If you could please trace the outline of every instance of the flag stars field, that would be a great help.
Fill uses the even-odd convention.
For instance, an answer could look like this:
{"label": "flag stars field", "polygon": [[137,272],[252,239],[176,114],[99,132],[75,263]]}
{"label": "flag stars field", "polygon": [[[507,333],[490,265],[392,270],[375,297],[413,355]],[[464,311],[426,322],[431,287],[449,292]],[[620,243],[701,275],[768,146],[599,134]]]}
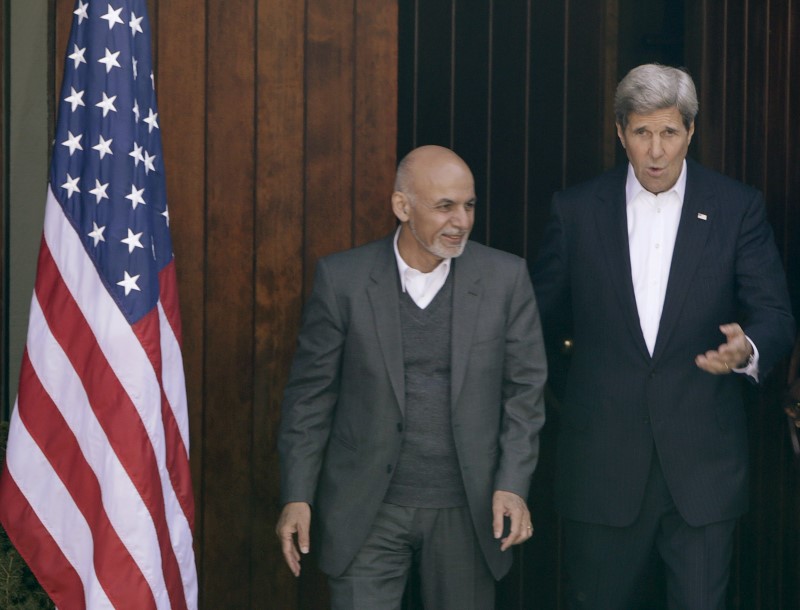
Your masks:
{"label": "flag stars field", "polygon": [[123,20],[120,18],[121,8],[114,10],[110,4],[108,4],[108,12],[100,18],[108,21],[108,27],[110,31],[117,24],[124,24]]}
{"label": "flag stars field", "polygon": [[92,193],[96,198],[96,203],[99,204],[102,199],[109,199],[108,195],[106,194],[106,190],[109,184],[108,183],[102,184],[100,182],[97,178],[95,181],[95,188],[89,191],[91,195]]}
{"label": "flag stars field", "polygon": [[124,289],[126,297],[132,290],[140,291],[141,290],[137,284],[140,275],[130,276],[128,272],[129,271],[125,271],[123,280],[117,282],[117,285],[122,286]]}
{"label": "flag stars field", "polygon": [[83,150],[82,146],[80,143],[83,134],[73,135],[72,132],[68,131],[68,139],[61,143],[69,149],[70,157],[77,150]]}
{"label": "flag stars field", "polygon": [[153,128],[158,128],[157,118],[158,114],[152,111],[154,110],[150,107],[148,117],[142,120],[149,125],[149,129],[148,127],[148,132],[152,132]]}
{"label": "flag stars field", "polygon": [[88,2],[85,3],[79,0],[78,7],[74,12],[75,15],[78,16],[78,25],[81,25],[84,19],[88,19]]}
{"label": "flag stars field", "polygon": [[106,117],[109,111],[117,112],[114,102],[118,96],[113,96],[109,98],[105,92],[102,93],[103,98],[102,101],[97,103],[96,106],[101,108],[103,111],[103,117]]}
{"label": "flag stars field", "polygon": [[105,226],[99,228],[93,220],[92,224],[94,229],[87,235],[92,238],[94,242],[94,246],[97,246],[100,241],[105,241],[103,234],[105,230]]}
{"label": "flag stars field", "polygon": [[80,193],[80,188],[78,187],[78,183],[80,180],[80,176],[73,178],[67,172],[67,179],[65,183],[60,186],[68,191],[67,197],[70,198],[75,192]]}
{"label": "flag stars field", "polygon": [[136,33],[143,33],[141,26],[141,22],[144,17],[136,17],[135,13],[131,11],[131,19],[128,24],[131,29],[131,37],[135,38]]}
{"label": "flag stars field", "polygon": [[85,54],[86,48],[79,48],[77,44],[73,44],[74,50],[68,57],[74,61],[74,65],[73,68],[77,68],[82,63],[86,63]]}
{"label": "flag stars field", "polygon": [[105,48],[105,57],[98,59],[98,63],[104,64],[106,68],[106,72],[109,73],[114,67],[121,68],[121,66],[117,60],[117,58],[120,54],[120,50],[112,53],[108,48]]}
{"label": "flag stars field", "polygon": [[101,134],[96,145],[92,147],[93,150],[97,150],[102,161],[106,154],[113,155],[111,144],[113,143],[113,139],[105,140],[102,134]]}
{"label": "flag stars field", "polygon": [[144,248],[140,241],[143,232],[141,232],[134,234],[132,230],[128,227],[128,236],[120,241],[128,246],[129,253],[133,252],[135,248]]}
{"label": "flag stars field", "polygon": [[84,92],[82,89],[80,92],[76,91],[72,86],[71,88],[71,92],[68,97],[64,98],[67,102],[71,104],[71,111],[74,113],[78,106],[86,106],[82,99]]}
{"label": "flag stars field", "polygon": [[146,205],[146,203],[142,195],[144,192],[145,188],[137,189],[135,185],[131,184],[131,193],[125,197],[127,199],[131,201],[132,207],[135,211],[139,204]]}

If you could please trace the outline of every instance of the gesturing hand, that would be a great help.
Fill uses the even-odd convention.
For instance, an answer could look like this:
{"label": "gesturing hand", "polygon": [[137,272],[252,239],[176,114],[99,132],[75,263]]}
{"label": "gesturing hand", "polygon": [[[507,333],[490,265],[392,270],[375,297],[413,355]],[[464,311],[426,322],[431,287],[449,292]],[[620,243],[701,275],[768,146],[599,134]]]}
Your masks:
{"label": "gesturing hand", "polygon": [[726,342],[722,344],[715,350],[710,350],[697,356],[695,360],[696,365],[703,370],[712,374],[729,374],[733,369],[743,367],[752,353],[752,347],[740,325],[735,323],[720,325],[720,330],[726,337]]}

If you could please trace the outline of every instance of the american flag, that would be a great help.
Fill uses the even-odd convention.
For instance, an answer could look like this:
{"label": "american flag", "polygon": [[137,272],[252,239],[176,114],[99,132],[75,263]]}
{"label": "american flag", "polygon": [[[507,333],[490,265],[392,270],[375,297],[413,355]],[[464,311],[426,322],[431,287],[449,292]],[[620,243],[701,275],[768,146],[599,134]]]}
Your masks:
{"label": "american flag", "polygon": [[197,582],[192,544],[193,500],[188,459],[189,438],[178,301],[165,186],[160,129],[150,53],[150,34],[145,0],[77,0],[65,65],[47,194],[44,227],[18,395],[11,421],[5,466],[0,477],[0,519],[11,540],[57,606],[65,609],[82,608],[188,609],[197,607]]}

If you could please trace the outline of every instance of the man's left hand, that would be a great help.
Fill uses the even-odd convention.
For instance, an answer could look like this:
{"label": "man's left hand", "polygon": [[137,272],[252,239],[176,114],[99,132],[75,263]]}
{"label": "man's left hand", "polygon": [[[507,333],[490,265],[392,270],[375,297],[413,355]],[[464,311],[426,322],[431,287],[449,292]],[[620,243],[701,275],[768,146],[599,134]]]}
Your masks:
{"label": "man's left hand", "polygon": [[740,325],[736,323],[721,325],[720,330],[726,337],[726,342],[722,344],[715,350],[710,350],[697,356],[695,360],[696,365],[703,370],[712,374],[728,374],[734,369],[743,367],[752,353],[752,347]]}
{"label": "man's left hand", "polygon": [[[494,537],[501,540],[501,551],[505,551],[513,545],[519,544],[529,539],[533,534],[531,515],[524,499],[514,493],[505,491],[494,491],[492,503]],[[501,539],[502,534],[504,517],[508,517],[510,521],[510,527],[508,535]]]}

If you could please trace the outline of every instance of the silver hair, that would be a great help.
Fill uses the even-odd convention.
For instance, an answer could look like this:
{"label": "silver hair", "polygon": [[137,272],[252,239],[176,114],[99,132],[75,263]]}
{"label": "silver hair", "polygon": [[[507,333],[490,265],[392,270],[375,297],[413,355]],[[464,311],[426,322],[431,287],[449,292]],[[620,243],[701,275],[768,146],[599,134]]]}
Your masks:
{"label": "silver hair", "polygon": [[646,114],[665,108],[676,107],[681,115],[685,127],[689,129],[697,114],[699,108],[695,86],[691,77],[685,70],[658,64],[644,64],[632,69],[622,80],[617,87],[614,103],[615,120],[624,130],[627,125],[629,113]]}

